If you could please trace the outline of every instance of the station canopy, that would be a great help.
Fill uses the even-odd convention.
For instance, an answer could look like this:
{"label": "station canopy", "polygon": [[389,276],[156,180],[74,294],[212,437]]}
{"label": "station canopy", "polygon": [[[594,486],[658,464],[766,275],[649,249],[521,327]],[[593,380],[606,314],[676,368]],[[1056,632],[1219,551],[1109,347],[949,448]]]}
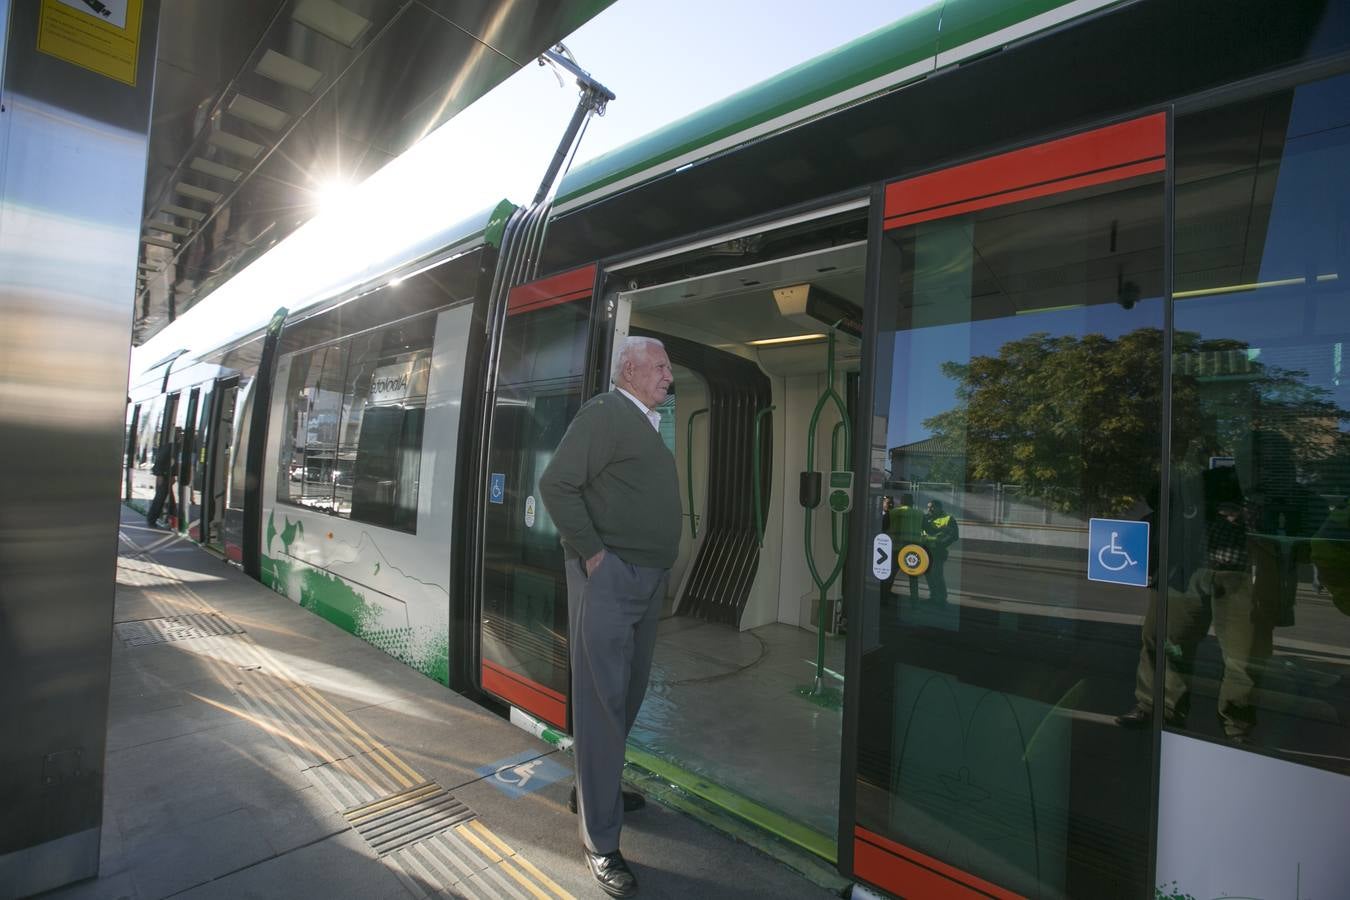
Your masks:
{"label": "station canopy", "polygon": [[612,3],[606,0],[367,0],[175,0],[162,5],[132,343],[141,344],[314,216],[332,187],[358,184]]}

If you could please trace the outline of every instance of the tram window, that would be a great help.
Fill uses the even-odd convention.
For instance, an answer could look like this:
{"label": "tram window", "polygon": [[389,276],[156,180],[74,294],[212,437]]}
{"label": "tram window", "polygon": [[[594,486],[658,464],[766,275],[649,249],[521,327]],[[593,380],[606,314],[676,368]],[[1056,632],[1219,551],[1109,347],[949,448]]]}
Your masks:
{"label": "tram window", "polygon": [[[1350,344],[1350,75],[1176,120],[1176,261],[1170,529],[1167,583],[1167,682],[1158,693],[1168,728],[1267,751],[1307,764],[1350,773],[1350,373],[1344,351]],[[1146,644],[1140,668],[1153,666]]]}
{"label": "tram window", "polygon": [[[1142,896],[1146,890],[1151,750],[1147,732],[1121,729],[1113,721],[1132,695],[1146,590],[1087,580],[1086,562],[1090,518],[1149,520],[1161,477],[1164,351],[1164,179],[1160,164],[1149,175],[1123,164],[1095,186],[1064,188],[968,211],[955,201],[950,214],[894,226],[885,234],[872,444],[881,448],[868,501],[879,519],[884,494],[903,499],[916,513],[894,525],[892,540],[919,545],[927,559],[919,574],[866,583],[879,594],[873,644],[862,657],[859,698],[857,825],[1022,895],[1040,897]],[[1015,186],[1047,176],[1016,152],[981,162],[985,175]],[[1042,157],[1070,170],[1076,159],[1051,147]],[[959,192],[970,181],[951,179],[939,185]]]}
{"label": "tram window", "polygon": [[423,427],[435,318],[425,316],[363,334],[331,346],[297,354],[292,360],[285,412],[286,436],[278,476],[278,500],[346,518],[411,532],[415,531]]}

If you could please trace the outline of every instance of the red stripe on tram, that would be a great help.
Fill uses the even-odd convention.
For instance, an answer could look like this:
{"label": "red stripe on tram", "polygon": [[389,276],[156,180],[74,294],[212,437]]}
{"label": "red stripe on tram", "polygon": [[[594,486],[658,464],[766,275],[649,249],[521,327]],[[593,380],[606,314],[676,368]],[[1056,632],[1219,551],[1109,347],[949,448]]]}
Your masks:
{"label": "red stripe on tram", "polygon": [[1165,169],[1166,114],[1159,113],[893,183],[886,187],[885,228],[890,229],[1119,180]]}
{"label": "red stripe on tram", "polygon": [[1022,896],[934,858],[876,834],[860,826],[855,826],[854,861],[854,875],[908,900],[1026,900]]}
{"label": "red stripe on tram", "polygon": [[481,672],[482,685],[484,689],[517,707],[559,728],[566,728],[566,698],[560,693],[486,659],[482,661]]}
{"label": "red stripe on tram", "polygon": [[508,315],[515,315],[589,297],[593,291],[597,270],[596,263],[525,285],[520,285],[510,290],[507,303]]}

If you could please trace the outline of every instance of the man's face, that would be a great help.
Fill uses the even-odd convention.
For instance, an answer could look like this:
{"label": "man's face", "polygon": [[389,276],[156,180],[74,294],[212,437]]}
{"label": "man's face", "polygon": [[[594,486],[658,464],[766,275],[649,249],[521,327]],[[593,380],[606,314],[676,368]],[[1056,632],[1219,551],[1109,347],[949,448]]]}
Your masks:
{"label": "man's face", "polygon": [[634,359],[625,367],[629,382],[628,389],[649,408],[654,408],[666,399],[669,387],[673,381],[673,374],[668,356],[664,349],[649,345],[642,351],[634,355]]}

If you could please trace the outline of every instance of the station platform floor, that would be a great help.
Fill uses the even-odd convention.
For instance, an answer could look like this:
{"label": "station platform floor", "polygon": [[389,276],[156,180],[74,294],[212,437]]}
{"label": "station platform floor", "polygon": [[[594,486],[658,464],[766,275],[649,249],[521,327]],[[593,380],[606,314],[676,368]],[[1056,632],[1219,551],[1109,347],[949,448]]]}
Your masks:
{"label": "station platform floor", "polygon": [[[148,529],[138,514],[124,509],[120,531],[100,876],[41,896],[69,900],[156,900],[160,898],[353,898],[456,897],[531,898],[604,897],[582,860],[575,819],[565,806],[571,783],[571,757],[253,581],[233,567],[173,533]],[[651,803],[626,819],[622,849],[639,879],[640,897],[836,897],[844,886],[801,874],[742,841],[718,831],[647,790]]]}

